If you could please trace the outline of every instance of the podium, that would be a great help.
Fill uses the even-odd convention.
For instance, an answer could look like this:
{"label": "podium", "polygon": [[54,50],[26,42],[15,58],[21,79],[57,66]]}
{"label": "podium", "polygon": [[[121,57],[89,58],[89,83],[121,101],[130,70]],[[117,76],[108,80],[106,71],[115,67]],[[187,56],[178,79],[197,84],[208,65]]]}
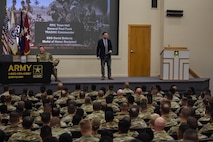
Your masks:
{"label": "podium", "polygon": [[160,79],[165,80],[189,80],[189,52],[188,48],[184,47],[165,47],[161,53],[160,58]]}

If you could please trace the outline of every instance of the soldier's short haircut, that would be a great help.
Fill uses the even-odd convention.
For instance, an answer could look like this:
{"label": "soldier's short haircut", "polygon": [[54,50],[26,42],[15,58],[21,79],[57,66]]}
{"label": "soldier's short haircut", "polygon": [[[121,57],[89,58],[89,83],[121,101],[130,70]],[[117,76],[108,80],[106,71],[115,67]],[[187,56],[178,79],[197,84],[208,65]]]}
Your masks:
{"label": "soldier's short haircut", "polygon": [[84,91],[80,91],[79,96],[80,99],[84,99],[85,97],[85,92]]}
{"label": "soldier's short haircut", "polygon": [[189,128],[193,129],[197,129],[198,128],[198,124],[197,119],[193,117],[189,117],[187,120],[187,125],[188,123]]}
{"label": "soldier's short haircut", "polygon": [[55,137],[47,137],[42,141],[45,142],[58,142],[58,139]]}
{"label": "soldier's short haircut", "polygon": [[41,118],[42,122],[47,124],[48,123],[50,122],[51,117],[50,116],[50,112],[45,112],[41,113]]}
{"label": "soldier's short haircut", "polygon": [[33,90],[29,90],[28,94],[30,97],[34,96],[34,94]]}
{"label": "soldier's short haircut", "polygon": [[73,125],[78,125],[79,123],[82,119],[83,118],[79,115],[77,114],[76,113],[73,117],[72,121]]}
{"label": "soldier's short haircut", "polygon": [[33,118],[29,117],[31,116],[27,116],[23,118],[23,120],[22,124],[23,128],[28,129],[30,129],[32,127],[33,123]]}
{"label": "soldier's short haircut", "polygon": [[68,107],[68,111],[70,114],[74,114],[76,111],[76,106],[72,104],[69,104]]}
{"label": "soldier's short haircut", "polygon": [[84,132],[88,132],[88,131],[92,130],[92,129],[91,125],[90,120],[86,119],[82,119],[84,120],[81,120],[79,124],[80,126],[81,131]]}
{"label": "soldier's short haircut", "polygon": [[171,106],[171,102],[167,100],[162,100],[164,101],[161,101],[160,107],[161,111],[165,114],[168,114],[170,112]]}
{"label": "soldier's short haircut", "polygon": [[30,100],[26,100],[28,101],[25,101],[25,109],[27,110],[31,110],[33,106],[32,107],[32,102]]}
{"label": "soldier's short haircut", "polygon": [[53,118],[55,116],[60,116],[60,109],[56,107],[55,106],[52,110],[52,114]]}
{"label": "soldier's short haircut", "polygon": [[106,122],[112,122],[114,118],[114,115],[112,111],[106,111],[105,114],[105,118]]}
{"label": "soldier's short haircut", "polygon": [[0,109],[1,114],[7,113],[7,105],[2,105],[1,104]]}
{"label": "soldier's short haircut", "polygon": [[96,111],[100,110],[101,108],[101,103],[99,102],[94,102],[93,105],[93,110]]}
{"label": "soldier's short haircut", "polygon": [[184,132],[183,137],[183,141],[187,141],[196,142],[198,141],[198,134],[196,130],[192,129],[188,129]]}
{"label": "soldier's short haircut", "polygon": [[135,105],[134,105],[130,108],[129,113],[130,117],[137,117],[139,114],[139,107]]}
{"label": "soldier's short haircut", "polygon": [[98,142],[113,142],[113,137],[107,136],[101,136],[100,141]]}
{"label": "soldier's short haircut", "polygon": [[47,90],[47,95],[53,95],[53,91],[50,89]]}
{"label": "soldier's short haircut", "polygon": [[108,104],[113,102],[113,95],[110,94],[110,96],[109,94],[106,98],[106,103]]}
{"label": "soldier's short haircut", "polygon": [[184,134],[184,133],[189,127],[187,123],[181,123],[178,129],[179,133]]}
{"label": "soldier's short haircut", "polygon": [[182,108],[181,111],[181,116],[186,119],[191,116],[191,110],[188,108]]}
{"label": "soldier's short haircut", "polygon": [[52,127],[56,126],[60,126],[60,118],[58,117],[52,117],[50,121],[50,126]]}
{"label": "soldier's short haircut", "polygon": [[133,104],[134,102],[134,96],[130,95],[127,97],[128,103]]}
{"label": "soldier's short haircut", "polygon": [[92,129],[93,131],[97,131],[100,127],[100,120],[95,118],[91,121]]}
{"label": "soldier's short haircut", "polygon": [[16,111],[12,111],[10,114],[10,122],[13,123],[20,121],[19,120],[19,113]]}
{"label": "soldier's short haircut", "polygon": [[72,136],[68,133],[64,133],[60,135],[59,138],[59,142],[72,142],[73,141]]}
{"label": "soldier's short haircut", "polygon": [[76,113],[77,114],[81,116],[83,119],[84,115],[84,110],[81,108],[77,108]]}
{"label": "soldier's short haircut", "polygon": [[103,35],[108,32],[103,32],[102,35]]}
{"label": "soldier's short haircut", "polygon": [[43,141],[46,137],[51,137],[52,135],[52,130],[50,126],[43,126],[40,131],[40,135]]}
{"label": "soldier's short haircut", "polygon": [[90,97],[86,97],[85,100],[85,104],[91,104],[91,98]]}
{"label": "soldier's short haircut", "polygon": [[131,125],[131,121],[129,117],[124,117],[124,118],[120,120],[118,124],[118,128],[121,133],[127,133],[128,132]]}

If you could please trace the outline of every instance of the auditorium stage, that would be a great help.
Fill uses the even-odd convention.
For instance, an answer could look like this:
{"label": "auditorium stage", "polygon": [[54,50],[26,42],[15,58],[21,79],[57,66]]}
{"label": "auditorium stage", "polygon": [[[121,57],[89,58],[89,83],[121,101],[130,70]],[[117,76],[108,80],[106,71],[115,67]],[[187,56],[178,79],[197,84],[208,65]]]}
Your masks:
{"label": "auditorium stage", "polygon": [[[130,82],[130,86],[133,90],[136,87],[142,87],[140,86],[145,85],[147,86],[147,90],[149,90],[152,85],[160,85],[162,89],[166,91],[170,88],[170,86],[174,84],[178,86],[179,91],[183,92],[187,87],[194,87],[197,93],[198,93],[203,90],[209,88],[209,83],[210,79],[208,78],[190,78],[192,79],[185,81],[173,80],[162,80],[161,81],[159,77],[114,77],[114,80],[107,80],[109,79],[104,80],[100,80],[100,78],[96,77],[87,77],[83,78],[60,78],[62,83],[64,83],[64,86],[68,88],[69,90],[73,91],[75,87],[75,84],[81,84],[81,87],[85,85],[87,85],[90,90],[91,85],[95,84],[98,90],[101,87],[106,87],[110,84],[114,84],[114,90],[116,90],[123,87],[124,82]],[[9,84],[10,87],[15,89],[16,93],[20,94],[21,93],[23,88],[28,88],[32,90],[36,93],[37,92],[39,92],[39,89],[42,84],[38,83],[31,83],[33,84],[25,83],[16,84],[18,83],[14,84]],[[50,84],[46,84],[46,88],[48,89],[52,89],[54,92],[57,88],[57,82],[53,81],[53,77],[51,82]],[[1,92],[3,91],[1,86]]]}

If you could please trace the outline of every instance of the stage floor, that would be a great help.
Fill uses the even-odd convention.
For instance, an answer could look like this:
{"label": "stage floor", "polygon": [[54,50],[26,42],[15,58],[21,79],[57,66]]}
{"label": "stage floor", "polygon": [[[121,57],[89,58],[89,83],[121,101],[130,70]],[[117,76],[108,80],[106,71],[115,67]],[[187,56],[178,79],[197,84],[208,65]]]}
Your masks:
{"label": "stage floor", "polygon": [[[81,88],[85,85],[89,87],[90,90],[91,85],[95,84],[98,90],[101,87],[105,87],[107,88],[109,84],[115,85],[114,86],[114,90],[116,90],[123,87],[124,82],[129,82],[130,84],[131,89],[135,89],[135,87],[142,87],[140,86],[145,85],[147,86],[147,90],[150,90],[151,86],[154,85],[160,85],[162,89],[163,90],[167,90],[171,87],[170,86],[174,84],[178,86],[178,90],[182,92],[186,90],[187,87],[194,87],[197,93],[198,93],[203,90],[209,88],[209,78],[191,78],[188,80],[162,80],[161,81],[159,77],[115,77],[114,80],[110,80],[106,79],[104,80],[100,80],[100,78],[96,77],[84,77],[80,78],[60,78],[61,81],[64,85],[66,87],[70,90],[73,91],[75,87],[75,84],[81,84]],[[39,92],[39,89],[42,84],[40,83],[31,83],[33,84],[25,83],[21,83],[19,84],[9,84],[10,87],[15,89],[17,93],[21,93],[23,89],[24,88],[28,88],[32,90],[36,93],[37,92]],[[58,82],[53,81],[49,84],[45,84],[47,89],[52,89],[54,92],[57,88],[57,86]],[[1,91],[4,91],[1,87]],[[53,77],[52,80],[54,80]]]}

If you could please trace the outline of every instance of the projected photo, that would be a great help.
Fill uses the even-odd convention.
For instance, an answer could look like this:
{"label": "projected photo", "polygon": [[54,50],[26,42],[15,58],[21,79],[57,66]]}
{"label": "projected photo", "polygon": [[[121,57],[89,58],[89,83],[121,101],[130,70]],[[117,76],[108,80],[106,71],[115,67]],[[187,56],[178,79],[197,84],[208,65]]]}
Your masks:
{"label": "projected photo", "polygon": [[107,30],[113,42],[114,54],[117,54],[117,43],[118,11],[118,0],[7,0],[7,8],[9,17],[12,10],[16,11],[15,12],[15,20],[17,25],[21,24],[20,23],[20,15],[21,11],[24,13],[28,12],[30,26],[31,46],[31,54],[36,54],[39,46],[45,46],[51,53],[61,55],[59,54],[68,55],[82,55],[80,54],[88,55],[94,55],[98,39],[101,38],[101,33]]}

